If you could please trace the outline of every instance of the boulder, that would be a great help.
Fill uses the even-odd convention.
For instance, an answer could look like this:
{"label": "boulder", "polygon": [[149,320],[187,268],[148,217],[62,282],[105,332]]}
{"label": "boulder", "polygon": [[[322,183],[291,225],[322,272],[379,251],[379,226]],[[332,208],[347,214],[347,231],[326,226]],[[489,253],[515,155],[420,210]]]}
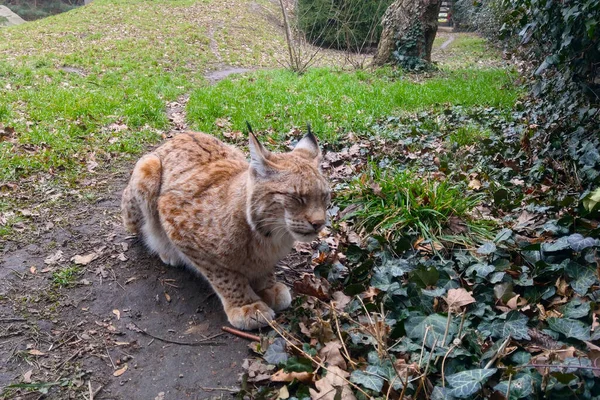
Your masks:
{"label": "boulder", "polygon": [[0,27],[4,27],[18,25],[27,22],[10,10],[8,7],[0,5]]}

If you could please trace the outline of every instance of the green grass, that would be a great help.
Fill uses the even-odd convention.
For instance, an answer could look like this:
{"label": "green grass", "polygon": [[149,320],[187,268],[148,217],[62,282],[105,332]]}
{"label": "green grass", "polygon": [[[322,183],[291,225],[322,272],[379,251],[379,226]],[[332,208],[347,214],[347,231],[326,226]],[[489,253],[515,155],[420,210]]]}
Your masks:
{"label": "green grass", "polygon": [[78,278],[79,274],[81,270],[78,266],[71,266],[70,267],[66,267],[53,272],[52,279],[54,285],[60,287],[70,287],[74,285]]}
{"label": "green grass", "polygon": [[214,86],[194,91],[188,104],[188,117],[195,127],[206,132],[219,132],[214,120],[221,118],[229,119],[233,130],[243,130],[247,120],[258,129],[272,129],[277,132],[284,132],[293,127],[302,127],[307,122],[311,122],[317,134],[330,141],[335,141],[342,132],[350,130],[358,131],[367,129],[374,120],[401,111],[422,109],[441,104],[458,104],[466,106],[483,105],[509,109],[514,103],[519,93],[512,85],[515,74],[502,69],[478,70],[454,70],[437,73],[432,78],[416,81],[409,76],[395,76],[390,69],[372,73],[363,71],[341,72],[324,68],[309,70],[306,74],[299,76],[284,70],[264,71],[223,81]]}
{"label": "green grass", "polygon": [[[336,198],[335,202],[343,208],[352,205],[357,209],[344,217],[358,221],[357,228],[367,235],[378,235],[393,243],[404,237],[418,237],[436,243],[457,243],[469,245],[481,242],[492,237],[493,224],[489,221],[472,219],[468,213],[482,201],[481,195],[465,194],[465,186],[428,178],[419,173],[393,168],[379,168],[375,163],[371,163],[367,171],[350,182],[347,189],[342,191]],[[451,231],[450,222],[453,217],[464,223],[467,231],[459,233]]]}
{"label": "green grass", "polygon": [[[86,170],[86,162],[92,153],[102,165],[115,158],[136,154],[161,139],[160,133],[168,128],[165,104],[205,83],[203,75],[217,63],[245,66],[277,66],[278,50],[285,50],[279,28],[267,20],[266,15],[274,6],[266,0],[259,0],[254,11],[214,1],[166,0],[149,2],[138,0],[96,0],[90,5],[38,21],[0,30],[0,125],[15,129],[15,136],[0,142],[0,182],[15,181],[34,174],[46,174],[75,185]],[[109,127],[116,122],[125,126],[121,131]]]}
{"label": "green grass", "polygon": [[479,126],[472,124],[467,125],[458,127],[455,131],[451,132],[448,138],[451,143],[455,143],[460,146],[465,146],[474,144],[484,139],[489,137],[492,133],[487,129],[483,129]]}

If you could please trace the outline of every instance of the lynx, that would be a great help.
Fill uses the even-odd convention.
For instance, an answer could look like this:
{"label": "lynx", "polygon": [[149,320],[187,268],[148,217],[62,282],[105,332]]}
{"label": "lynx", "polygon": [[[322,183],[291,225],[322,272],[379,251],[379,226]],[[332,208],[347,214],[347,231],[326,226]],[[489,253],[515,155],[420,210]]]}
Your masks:
{"label": "lynx", "polygon": [[300,140],[292,151],[285,153],[273,153],[264,148],[251,131],[249,137],[250,163],[241,151],[207,134],[191,132],[181,134],[140,159],[135,166],[122,198],[122,215],[125,226],[130,232],[140,235],[149,249],[168,265],[185,265],[200,272],[211,284],[221,301],[230,323],[238,329],[251,330],[264,326],[275,317],[275,312],[286,309],[291,303],[291,294],[287,286],[275,280],[274,265],[289,253],[295,241],[309,242],[315,239],[326,222],[326,210],[330,200],[330,188],[319,168],[321,153],[316,138],[309,129],[308,133]]}

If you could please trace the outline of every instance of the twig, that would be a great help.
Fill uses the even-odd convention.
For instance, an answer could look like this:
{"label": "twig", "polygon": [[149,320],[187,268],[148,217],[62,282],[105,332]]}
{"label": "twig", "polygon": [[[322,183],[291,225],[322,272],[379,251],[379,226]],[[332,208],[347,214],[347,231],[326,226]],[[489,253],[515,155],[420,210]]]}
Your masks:
{"label": "twig", "polygon": [[91,380],[88,380],[89,399],[90,400],[94,400],[94,394],[92,389]]}
{"label": "twig", "polygon": [[23,318],[0,318],[0,323],[20,322],[26,322],[27,320]]}
{"label": "twig", "polygon": [[596,371],[600,371],[600,367],[594,366],[573,365],[569,365],[559,364],[561,365],[553,364],[528,364],[524,365],[518,366],[518,368],[525,368],[529,367],[540,368],[551,368],[574,369],[580,369]]}
{"label": "twig", "polygon": [[486,369],[490,368],[499,356],[502,351],[504,350],[511,338],[509,335],[504,342],[501,345],[496,353],[488,363],[486,364],[485,369]]}
{"label": "twig", "polygon": [[217,387],[206,387],[200,386],[201,389],[207,392],[220,391],[224,391],[233,393],[237,393],[241,390],[239,388],[235,388]]}
{"label": "twig", "polygon": [[507,392],[506,397],[508,399],[510,399],[510,393],[512,378],[513,374],[511,373],[509,376],[507,388]]}
{"label": "twig", "polygon": [[333,304],[330,304],[330,308],[332,312],[336,326],[336,327],[340,341],[341,342],[344,353],[347,359],[352,366],[356,366],[358,364],[357,363],[353,361],[349,354],[349,352],[342,337],[339,323],[336,311],[334,306],[333,308]]}
{"label": "twig", "polygon": [[368,395],[365,391],[355,384],[344,377],[335,373],[335,372],[329,370],[323,363],[319,361],[289,340],[283,333],[282,331],[278,329],[273,321],[269,321],[259,309],[258,311],[273,330],[279,335],[292,347],[321,368],[334,375],[340,378],[347,383],[359,391],[369,399],[373,396]]}
{"label": "twig", "polygon": [[224,326],[223,325],[222,330],[226,332],[242,338],[254,341],[256,341],[260,342],[261,340],[260,336],[255,335],[232,328],[230,327]]}
{"label": "twig", "polygon": [[[445,388],[445,363],[447,358],[452,351],[457,347],[458,347],[458,344],[453,344],[448,350],[444,356],[442,361],[441,370],[442,387]],[[464,336],[464,335],[459,339],[461,343]]]}
{"label": "twig", "polygon": [[446,340],[448,336],[450,326],[452,319],[452,313],[449,307],[448,312],[448,313],[446,325],[441,347],[446,347]]}
{"label": "twig", "polygon": [[63,365],[77,357],[83,352],[83,349],[79,349],[78,351],[73,354],[68,358],[57,365],[54,369],[56,371],[60,369]]}
{"label": "twig", "polygon": [[185,342],[172,340],[160,337],[150,333],[142,329],[138,326],[132,321],[131,323],[138,329],[138,332],[142,334],[163,342],[168,343],[187,346],[196,346],[211,345],[218,346],[226,344],[222,342],[214,342],[208,341],[222,335],[224,333],[219,333],[211,336],[204,339],[199,340],[195,342]]}

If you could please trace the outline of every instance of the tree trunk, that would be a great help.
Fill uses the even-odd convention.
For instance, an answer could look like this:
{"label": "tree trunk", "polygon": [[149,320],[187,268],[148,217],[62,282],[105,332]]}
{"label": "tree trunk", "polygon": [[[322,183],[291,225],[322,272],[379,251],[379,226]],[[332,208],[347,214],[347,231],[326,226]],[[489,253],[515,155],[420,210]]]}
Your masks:
{"label": "tree trunk", "polygon": [[396,0],[387,9],[382,19],[383,30],[376,54],[373,61],[374,65],[382,65],[391,61],[395,51],[399,57],[414,57],[431,63],[431,52],[438,25],[437,21],[442,0]]}

